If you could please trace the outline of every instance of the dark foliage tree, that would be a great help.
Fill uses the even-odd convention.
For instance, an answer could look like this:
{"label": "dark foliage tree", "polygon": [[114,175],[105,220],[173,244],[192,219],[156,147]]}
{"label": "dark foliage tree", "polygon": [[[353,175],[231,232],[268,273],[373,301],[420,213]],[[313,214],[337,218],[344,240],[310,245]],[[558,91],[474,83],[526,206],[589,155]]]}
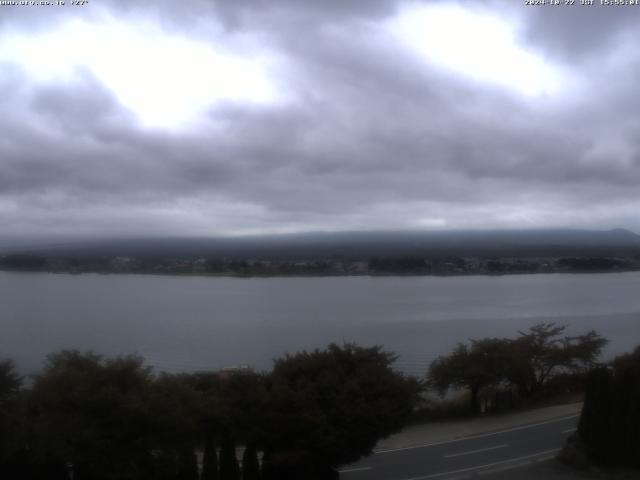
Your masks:
{"label": "dark foliage tree", "polygon": [[[261,478],[257,450],[263,450],[266,467],[261,477],[282,480],[289,478],[335,478],[334,467],[352,461],[371,451],[377,440],[401,428],[411,411],[418,394],[418,384],[393,372],[390,367],[395,357],[376,348],[365,349],[350,345],[339,347],[333,345],[327,350],[288,356],[276,362],[273,374],[267,376],[246,372],[228,374],[154,375],[138,357],[103,358],[90,352],[65,351],[49,356],[43,372],[35,378],[31,391],[19,392],[19,379],[10,363],[0,365],[1,402],[7,407],[7,399],[20,397],[20,415],[12,413],[11,418],[24,418],[23,438],[11,441],[26,448],[14,448],[10,456],[3,454],[0,462],[2,478],[65,479],[72,473],[75,480],[194,480],[198,477],[195,448],[204,448],[202,480],[240,480],[240,471],[235,452],[236,441],[245,446],[243,462],[245,480]],[[215,446],[218,441],[221,445],[219,462]]]}
{"label": "dark foliage tree", "polygon": [[260,480],[260,467],[257,453],[257,449],[255,443],[250,443],[246,445],[243,455],[242,464],[242,480]]}
{"label": "dark foliage tree", "polygon": [[28,271],[33,270],[41,270],[47,268],[47,260],[43,257],[25,254],[10,254],[1,259],[0,260],[0,267],[10,270],[24,270]]}
{"label": "dark foliage tree", "polygon": [[333,469],[343,464],[353,462],[370,453],[378,440],[402,428],[416,404],[420,387],[417,381],[403,377],[390,368],[395,359],[393,354],[382,351],[381,347],[363,348],[350,344],[342,346],[332,344],[327,349],[288,355],[276,361],[268,383],[269,404],[264,415],[266,435],[264,441],[266,472],[263,477],[284,480],[288,478],[331,478],[335,473]]}
{"label": "dark foliage tree", "polygon": [[577,433],[586,446],[586,453],[592,461],[605,465],[640,467],[640,346],[632,353],[616,358],[610,367],[600,367],[589,372],[585,399]]}
{"label": "dark foliage tree", "polygon": [[160,450],[155,453],[153,462],[154,480],[176,480],[179,472],[179,467],[177,455],[174,451],[164,450]]}
{"label": "dark foliage tree", "polygon": [[154,448],[174,453],[178,458],[192,451],[201,444],[202,432],[200,420],[204,406],[202,395],[194,389],[192,376],[187,374],[171,375],[165,373],[156,378],[151,385],[148,404],[149,410],[154,419],[153,426]]}
{"label": "dark foliage tree", "polygon": [[219,480],[218,469],[218,460],[214,435],[210,432],[205,432],[205,440],[203,452],[203,463],[202,467],[201,480]]}
{"label": "dark foliage tree", "polygon": [[217,406],[217,420],[222,432],[233,432],[234,440],[242,444],[260,443],[266,434],[263,418],[267,402],[268,393],[266,387],[265,376],[251,371],[240,371],[236,372],[229,372],[218,380],[217,390],[214,394],[214,401]]}
{"label": "dark foliage tree", "polygon": [[589,447],[589,456],[600,461],[604,460],[607,455],[609,435],[611,411],[611,373],[607,367],[600,367],[590,371],[587,377],[587,383],[583,408],[578,428],[579,433]]}
{"label": "dark foliage tree", "polygon": [[486,262],[485,267],[488,272],[495,273],[502,273],[507,271],[508,269],[508,264],[505,263],[498,260],[491,260]]}
{"label": "dark foliage tree", "polygon": [[178,458],[179,459],[177,480],[199,480],[197,461],[197,458],[194,450],[185,446],[179,451]]}
{"label": "dark foliage tree", "polygon": [[567,326],[559,326],[554,323],[541,323],[531,327],[527,332],[520,332],[520,337],[513,341],[511,355],[509,362],[508,377],[511,382],[516,385],[521,396],[530,397],[536,395],[555,374],[562,373],[586,372],[594,365],[608,341],[594,331],[590,331],[583,335],[575,336],[562,336]]}
{"label": "dark foliage tree", "polygon": [[18,375],[17,371],[16,371],[14,362],[8,359],[6,360],[0,361],[0,406],[4,405],[4,403],[17,395],[22,384],[22,377]]}
{"label": "dark foliage tree", "polygon": [[410,257],[394,257],[390,258],[373,258],[369,260],[369,267],[372,272],[377,273],[403,273],[407,274],[416,273],[428,273],[431,269],[431,265],[422,258]]}
{"label": "dark foliage tree", "polygon": [[197,478],[197,463],[194,455],[195,449],[203,449],[203,463],[202,480],[218,480],[218,460],[216,452],[216,433],[219,429],[220,400],[218,376],[214,373],[195,373],[197,374],[160,375],[153,384],[151,403],[151,408],[156,420],[154,433],[155,449],[163,452],[164,457],[173,457],[177,472],[177,478]]}
{"label": "dark foliage tree", "polygon": [[608,461],[612,463],[640,467],[640,362],[636,364],[634,369],[625,365],[621,363],[614,367],[614,375],[612,384],[610,425]]}
{"label": "dark foliage tree", "polygon": [[460,344],[448,355],[439,357],[431,364],[428,374],[428,384],[442,393],[453,387],[469,389],[470,397],[470,407],[472,412],[478,412],[480,408],[479,393],[484,388],[490,386],[510,385],[516,387],[521,397],[533,397],[542,391],[551,380],[561,375],[570,376],[575,383],[577,374],[582,377],[595,363],[607,341],[593,330],[578,336],[563,336],[566,326],[557,326],[553,323],[542,323],[533,326],[526,332],[520,332],[520,336],[514,340],[508,339],[491,338],[471,341],[469,345]]}
{"label": "dark foliage tree", "polygon": [[22,383],[22,379],[18,374],[15,368],[13,361],[9,360],[0,361],[0,478],[4,476],[8,476],[8,471],[15,459],[13,459],[18,453],[20,449],[19,441],[20,419],[20,405],[17,400]]}
{"label": "dark foliage tree", "polygon": [[[237,443],[241,445],[258,445],[264,436],[262,417],[266,403],[266,391],[263,376],[247,370],[223,372],[219,374],[194,374],[194,388],[203,394],[204,409],[200,416],[200,423],[205,433],[205,453],[203,473],[213,479],[216,474],[222,479],[226,475],[234,476],[239,469],[235,455],[230,455],[229,442]],[[215,445],[217,441],[221,446],[219,462],[215,456]],[[220,468],[218,474],[216,470],[218,463]]]}
{"label": "dark foliage tree", "polygon": [[217,449],[224,426],[224,421],[227,413],[224,409],[225,402],[221,391],[221,375],[216,372],[200,372],[189,375],[189,383],[192,389],[198,396],[200,405],[196,415],[197,425],[203,451],[201,480],[219,480],[219,461]]}
{"label": "dark foliage tree", "polygon": [[561,258],[555,262],[558,267],[575,271],[604,271],[618,269],[625,267],[625,262],[614,258],[597,257],[593,258]]}
{"label": "dark foliage tree", "polygon": [[228,447],[230,441],[249,447],[253,447],[254,451],[262,444],[265,437],[265,428],[263,417],[267,402],[267,393],[265,384],[264,375],[243,370],[236,371],[222,372],[213,379],[202,375],[197,388],[204,392],[207,410],[202,423],[206,425],[209,438],[213,440],[217,438],[221,444],[220,459],[220,478],[227,476],[235,477],[238,464],[234,453],[232,457]]}
{"label": "dark foliage tree", "polygon": [[616,371],[635,371],[640,372],[640,346],[638,346],[630,353],[624,354],[617,357],[613,360],[612,365]]}
{"label": "dark foliage tree", "polygon": [[105,360],[91,353],[81,353],[74,351],[65,351],[49,356],[43,373],[36,377],[31,396],[33,416],[30,420],[36,437],[36,456],[56,459],[72,465],[75,479],[147,479],[151,473],[151,460],[150,455],[152,444],[149,434],[154,420],[148,410],[148,401],[152,377],[150,370],[144,367],[139,357],[121,357],[111,360]]}
{"label": "dark foliage tree", "polygon": [[236,454],[236,444],[230,432],[225,432],[222,437],[220,455],[220,474],[219,476],[220,480],[240,480],[240,470]]}
{"label": "dark foliage tree", "polygon": [[38,453],[31,447],[35,440],[30,433],[27,416],[30,410],[30,392],[22,389],[23,378],[16,372],[14,363],[10,360],[0,361],[0,478],[6,479],[53,480],[68,480],[68,469],[65,462],[51,455]]}
{"label": "dark foliage tree", "polygon": [[267,448],[263,453],[261,469],[261,480],[279,480],[277,474],[276,468],[272,459],[272,454]]}
{"label": "dark foliage tree", "polygon": [[479,395],[482,388],[499,383],[505,377],[511,352],[509,340],[500,339],[484,339],[482,340],[472,340],[470,346],[459,343],[452,353],[446,356],[442,356],[435,360],[430,366],[428,374],[428,384],[442,394],[452,387],[468,389],[470,394],[470,409],[474,414],[480,411]]}
{"label": "dark foliage tree", "polygon": [[13,453],[7,460],[0,471],[0,478],[11,480],[69,480],[70,476],[69,466],[57,458],[50,456],[41,456],[28,449],[22,449]]}

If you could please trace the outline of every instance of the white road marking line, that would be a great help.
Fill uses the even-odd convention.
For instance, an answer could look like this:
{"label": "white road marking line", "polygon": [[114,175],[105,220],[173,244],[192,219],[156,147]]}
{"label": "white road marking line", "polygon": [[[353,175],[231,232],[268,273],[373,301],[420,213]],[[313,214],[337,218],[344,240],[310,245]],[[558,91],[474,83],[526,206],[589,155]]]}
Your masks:
{"label": "white road marking line", "polygon": [[567,429],[562,431],[561,433],[569,433],[573,432],[577,430],[578,429],[574,427],[574,428]]}
{"label": "white road marking line", "polygon": [[443,441],[424,444],[420,444],[406,447],[380,450],[374,451],[374,454],[381,454],[416,449],[440,445],[486,437],[522,430],[548,424],[554,423],[579,417],[581,415],[579,414],[578,414],[550,420],[533,424],[526,425],[489,433],[473,435],[450,440]]}
{"label": "white road marking line", "polygon": [[359,468],[355,468],[339,470],[339,473],[349,473],[354,472],[367,471],[372,470],[372,467],[357,467]]}
{"label": "white road marking line", "polygon": [[500,445],[469,451],[452,454],[447,455],[443,455],[443,458],[451,458],[468,455],[487,451],[508,447],[508,444],[504,444]]}
{"label": "white road marking line", "polygon": [[547,455],[552,453],[556,453],[562,449],[553,449],[529,455],[506,460],[502,461],[494,462],[487,464],[451,471],[417,477],[413,477],[405,480],[425,480],[438,477],[482,469],[494,466],[508,463],[521,462],[525,460],[544,455]]}

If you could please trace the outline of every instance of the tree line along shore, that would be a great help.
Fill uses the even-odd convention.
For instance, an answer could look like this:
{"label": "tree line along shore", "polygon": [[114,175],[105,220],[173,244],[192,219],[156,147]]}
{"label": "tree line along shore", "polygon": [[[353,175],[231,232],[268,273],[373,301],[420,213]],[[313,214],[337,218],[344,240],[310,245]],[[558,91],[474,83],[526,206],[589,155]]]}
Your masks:
{"label": "tree line along shore", "polygon": [[105,358],[91,352],[63,351],[49,355],[40,373],[23,379],[10,359],[0,362],[0,476],[7,479],[88,480],[130,479],[135,480],[248,480],[327,479],[338,478],[337,468],[371,453],[378,440],[394,433],[432,407],[424,393],[463,389],[466,393],[468,414],[479,414],[482,400],[502,411],[524,401],[571,390],[587,392],[579,429],[565,456],[606,465],[640,466],[640,348],[607,364],[600,363],[600,354],[607,341],[594,331],[567,337],[565,327],[543,322],[511,338],[486,338],[458,344],[450,353],[434,360],[425,379],[405,376],[392,369],[396,356],[379,346],[366,348],[352,344],[330,345],[325,349],[286,355],[274,361],[272,371],[260,372],[244,369],[176,374],[154,372],[138,355]]}
{"label": "tree line along shore", "polygon": [[0,257],[0,270],[66,273],[124,273],[227,276],[334,276],[357,275],[490,275],[552,273],[616,272],[640,270],[640,256],[618,257],[597,256],[579,257],[469,257],[449,256],[432,258],[407,256],[373,257],[366,260],[335,257],[315,259],[221,258],[198,257],[194,258],[107,256],[85,257],[50,257],[27,254],[8,254]]}

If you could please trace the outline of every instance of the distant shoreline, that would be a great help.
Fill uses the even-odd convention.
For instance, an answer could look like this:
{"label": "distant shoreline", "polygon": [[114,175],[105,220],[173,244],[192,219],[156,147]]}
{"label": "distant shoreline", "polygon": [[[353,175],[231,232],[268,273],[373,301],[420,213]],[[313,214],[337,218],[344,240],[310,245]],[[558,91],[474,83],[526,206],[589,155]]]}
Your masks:
{"label": "distant shoreline", "polygon": [[151,272],[129,271],[81,271],[59,270],[21,270],[0,268],[0,272],[13,273],[68,275],[76,276],[85,275],[121,275],[183,277],[228,278],[246,279],[257,278],[333,278],[356,277],[384,278],[389,277],[434,277],[438,278],[459,277],[498,277],[528,275],[572,275],[613,274],[639,272],[640,268],[615,270],[549,271],[525,272],[527,271],[494,273],[490,272],[462,272],[434,273],[404,273],[400,272],[372,273],[280,273],[242,273],[226,272],[222,273],[200,272]]}
{"label": "distant shoreline", "polygon": [[339,255],[315,256],[291,255],[285,259],[274,256],[183,256],[173,255],[151,256],[143,254],[133,255],[68,255],[62,256],[19,253],[0,256],[0,271],[29,271],[76,274],[87,273],[121,273],[250,278],[289,277],[395,276],[467,276],[472,275],[495,276],[518,274],[557,273],[609,273],[640,270],[640,255],[614,256],[611,252],[600,255],[577,256],[568,252],[562,256],[511,256],[507,254],[482,256],[432,255],[428,256],[400,254],[368,257]]}

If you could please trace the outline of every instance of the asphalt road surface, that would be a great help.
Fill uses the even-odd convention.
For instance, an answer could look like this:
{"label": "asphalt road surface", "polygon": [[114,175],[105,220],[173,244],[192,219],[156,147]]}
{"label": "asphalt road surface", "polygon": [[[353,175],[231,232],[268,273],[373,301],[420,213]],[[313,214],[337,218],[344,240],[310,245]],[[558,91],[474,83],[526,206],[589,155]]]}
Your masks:
{"label": "asphalt road surface", "polygon": [[556,456],[565,443],[568,436],[575,430],[579,415],[569,416],[453,440],[390,450],[381,450],[355,464],[345,467],[341,471],[341,480],[451,480],[486,476],[518,467],[548,460]]}

